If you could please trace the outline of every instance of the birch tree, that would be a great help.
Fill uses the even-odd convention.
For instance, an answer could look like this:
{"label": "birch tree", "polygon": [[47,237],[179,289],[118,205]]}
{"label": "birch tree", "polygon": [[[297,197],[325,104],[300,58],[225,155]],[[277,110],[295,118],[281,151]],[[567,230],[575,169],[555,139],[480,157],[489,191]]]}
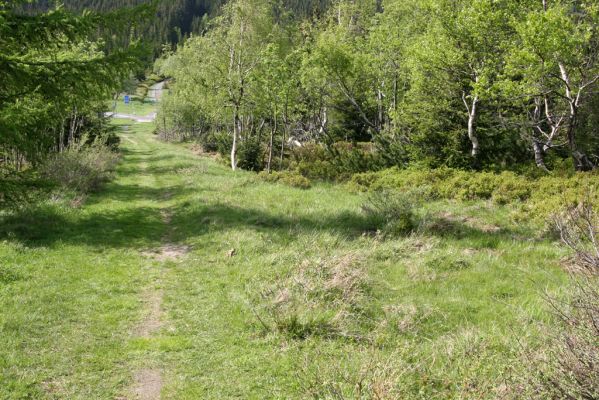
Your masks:
{"label": "birch tree", "polygon": [[533,128],[532,139],[536,162],[539,167],[545,168],[544,156],[549,150],[562,147],[568,148],[575,170],[580,171],[594,169],[595,165],[579,145],[578,126],[580,111],[599,81],[598,5],[593,2],[566,2],[545,0],[533,3],[523,19],[516,24],[517,39],[511,53],[508,71],[519,91],[519,97],[531,103],[532,110],[529,114]]}

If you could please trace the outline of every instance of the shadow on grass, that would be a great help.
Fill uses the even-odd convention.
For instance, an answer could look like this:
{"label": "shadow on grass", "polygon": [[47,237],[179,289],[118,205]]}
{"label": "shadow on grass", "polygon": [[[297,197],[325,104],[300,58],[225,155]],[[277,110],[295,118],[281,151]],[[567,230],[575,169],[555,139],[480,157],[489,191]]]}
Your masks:
{"label": "shadow on grass", "polygon": [[179,163],[173,166],[153,166],[145,168],[139,167],[125,167],[118,171],[121,176],[134,175],[153,175],[157,176],[162,175],[169,175],[178,174],[182,170],[197,167],[197,164],[191,163]]}
{"label": "shadow on grass", "polygon": [[133,248],[139,248],[159,242],[165,228],[159,210],[154,208],[138,208],[119,211],[90,214],[74,215],[50,206],[44,206],[0,218],[0,240],[16,241],[28,247],[39,247],[50,246],[56,243],[88,245],[102,247]]}
{"label": "shadow on grass", "polygon": [[149,200],[158,202],[170,200],[174,196],[184,196],[193,193],[198,194],[200,190],[178,185],[156,188],[149,187],[137,184],[124,185],[115,182],[108,184],[109,193],[90,197],[86,202],[87,206],[101,203],[107,200],[126,202]]}
{"label": "shadow on grass", "polygon": [[[111,211],[73,213],[63,212],[55,207],[45,206],[0,219],[0,239],[16,241],[31,247],[51,245],[55,242],[115,248],[140,248],[158,244],[168,228],[164,221],[160,208],[140,207]],[[324,215],[284,215],[262,210],[217,203],[199,207],[195,205],[182,206],[172,209],[173,215],[171,225],[177,228],[172,239],[179,241],[200,237],[208,233],[240,229],[253,229],[273,237],[282,236],[287,237],[326,231],[353,240],[377,230],[364,214],[347,211]],[[443,224],[443,229],[437,229],[436,224],[426,228],[422,234],[472,242],[483,248],[495,248],[502,242],[515,240],[520,233],[504,229],[490,232],[457,222]],[[164,195],[169,189],[142,188],[111,184],[110,198],[125,201]],[[172,187],[174,195],[178,196],[192,190]],[[100,196],[94,200],[100,203],[105,196]]]}
{"label": "shadow on grass", "polygon": [[[56,243],[81,244],[100,247],[123,248],[140,248],[159,244],[168,229],[176,227],[172,232],[173,240],[184,241],[210,233],[240,229],[253,229],[270,236],[274,241],[277,237],[292,238],[304,234],[327,232],[354,240],[377,231],[377,226],[363,213],[335,208],[314,214],[306,213],[300,208],[292,215],[273,209],[258,209],[220,203],[204,204],[187,203],[172,209],[171,228],[165,222],[160,203],[184,198],[191,193],[198,194],[201,189],[179,185],[156,188],[135,183],[127,185],[112,181],[103,192],[88,199],[87,206],[96,205],[109,200],[127,203],[149,200],[158,206],[138,206],[116,208],[111,210],[105,207],[99,210],[90,208],[74,213],[56,206],[46,205],[0,217],[0,240],[17,241],[27,246],[48,246]],[[495,248],[501,241],[512,241],[518,233],[503,229],[490,230],[471,226],[461,221],[448,221],[427,226],[423,234],[474,242],[480,247]],[[175,174],[180,168],[195,167],[193,163],[182,162],[169,165],[152,166],[155,162],[173,160],[175,155],[157,155],[152,151],[140,151],[122,150],[129,163],[121,167],[118,175],[161,174]],[[138,162],[144,162],[146,166],[139,167]]]}

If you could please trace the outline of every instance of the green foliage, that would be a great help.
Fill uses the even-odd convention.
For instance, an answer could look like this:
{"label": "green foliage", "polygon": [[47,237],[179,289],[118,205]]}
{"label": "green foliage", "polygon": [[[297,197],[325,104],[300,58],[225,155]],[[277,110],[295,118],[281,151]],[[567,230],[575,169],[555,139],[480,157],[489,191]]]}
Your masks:
{"label": "green foliage", "polygon": [[[78,17],[61,8],[31,15],[24,14],[3,2],[0,6],[0,77],[2,93],[0,100],[0,151],[3,159],[2,163],[19,170],[35,165],[48,154],[78,143],[85,138],[93,141],[102,136],[111,145],[116,145],[117,141],[101,115],[105,109],[105,101],[138,64],[142,49],[133,42],[130,47],[106,51],[102,41],[94,41],[90,39],[96,31],[122,22],[120,13],[114,13],[109,16],[87,13]],[[143,14],[139,8],[134,11]]]}
{"label": "green foliage", "polygon": [[[236,0],[223,8],[223,17],[214,20],[204,36],[192,38],[159,62],[163,73],[174,78],[173,97],[161,108],[165,130],[192,132],[200,124],[202,132],[227,130],[242,143],[250,138],[260,141],[267,159],[284,159],[278,163],[296,170],[313,179],[341,180],[349,173],[362,172],[392,165],[473,170],[512,170],[535,163],[543,170],[551,167],[551,160],[570,157],[576,170],[593,169],[599,144],[594,134],[599,66],[595,52],[599,39],[597,6],[591,2],[548,2],[545,10],[541,1],[389,0],[378,2],[339,0],[315,21],[303,22],[291,17],[284,5],[273,8],[266,0]],[[323,147],[331,150],[316,160],[296,160],[288,141]],[[334,142],[373,142],[378,153],[375,160],[362,157],[368,153],[333,151]],[[463,197],[484,195],[471,188],[465,188]],[[254,10],[250,19],[245,11],[248,7]],[[231,148],[223,153],[235,154],[237,149]],[[240,20],[247,29],[240,30]]]}

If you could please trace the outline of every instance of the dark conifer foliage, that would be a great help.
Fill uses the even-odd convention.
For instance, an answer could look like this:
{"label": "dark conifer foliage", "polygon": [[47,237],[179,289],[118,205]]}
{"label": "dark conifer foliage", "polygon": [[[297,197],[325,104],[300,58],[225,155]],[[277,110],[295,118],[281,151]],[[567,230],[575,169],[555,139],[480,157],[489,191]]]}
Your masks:
{"label": "dark conifer foliage", "polygon": [[[209,18],[218,14],[220,9],[227,0],[159,0],[157,4],[157,18],[153,19],[144,29],[144,37],[153,43],[158,50],[164,43],[178,43],[185,37],[193,33],[198,33],[203,31]],[[90,10],[104,12],[126,7],[136,6],[142,4],[152,3],[152,0],[63,0],[63,4],[66,9],[79,12],[85,10]],[[329,4],[331,0],[284,0],[283,4],[299,18],[320,14]],[[54,7],[56,3],[54,0],[37,0],[25,7],[29,12],[46,11]]]}

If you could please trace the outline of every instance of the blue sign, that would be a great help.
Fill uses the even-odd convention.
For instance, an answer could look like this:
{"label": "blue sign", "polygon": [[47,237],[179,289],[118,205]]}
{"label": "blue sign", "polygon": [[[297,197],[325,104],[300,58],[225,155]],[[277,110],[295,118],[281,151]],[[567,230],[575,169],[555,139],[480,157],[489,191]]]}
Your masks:
{"label": "blue sign", "polygon": [[125,104],[129,104],[130,102],[130,97],[131,96],[128,95],[124,96],[124,102]]}

